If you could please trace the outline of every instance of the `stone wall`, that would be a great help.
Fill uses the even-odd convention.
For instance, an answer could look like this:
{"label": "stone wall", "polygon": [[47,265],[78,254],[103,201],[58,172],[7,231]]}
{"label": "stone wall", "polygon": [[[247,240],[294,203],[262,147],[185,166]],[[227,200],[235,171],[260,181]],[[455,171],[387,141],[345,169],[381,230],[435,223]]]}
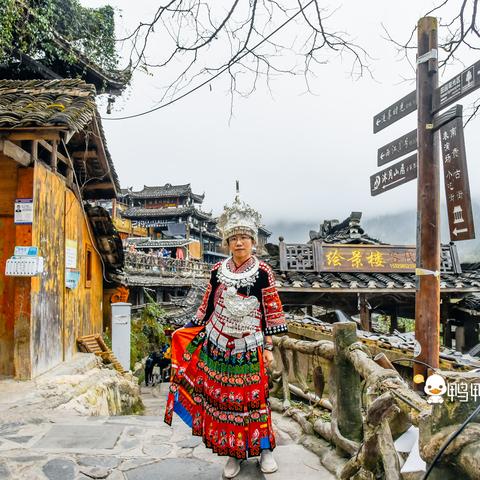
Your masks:
{"label": "stone wall", "polygon": [[59,367],[52,373],[37,379],[38,393],[51,403],[51,408],[56,409],[69,410],[82,415],[121,415],[139,413],[143,410],[140,394],[140,389],[136,378],[129,374],[121,374],[115,370],[104,366],[99,358],[92,354],[78,354],[73,361]]}

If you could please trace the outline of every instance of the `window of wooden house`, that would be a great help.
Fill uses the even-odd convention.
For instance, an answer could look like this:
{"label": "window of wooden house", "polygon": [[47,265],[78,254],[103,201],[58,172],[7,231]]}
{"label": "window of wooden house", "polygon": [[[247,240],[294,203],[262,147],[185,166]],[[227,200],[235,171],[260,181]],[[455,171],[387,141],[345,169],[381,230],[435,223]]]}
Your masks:
{"label": "window of wooden house", "polygon": [[85,285],[86,289],[91,287],[92,275],[92,251],[88,246],[86,250],[85,263]]}

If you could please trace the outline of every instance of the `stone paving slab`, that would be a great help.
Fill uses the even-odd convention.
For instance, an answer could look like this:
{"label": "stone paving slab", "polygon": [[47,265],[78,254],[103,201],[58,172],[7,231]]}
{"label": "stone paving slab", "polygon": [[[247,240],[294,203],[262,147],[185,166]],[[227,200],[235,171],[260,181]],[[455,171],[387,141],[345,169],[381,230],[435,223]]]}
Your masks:
{"label": "stone paving slab", "polygon": [[196,459],[175,459],[171,458],[131,470],[126,473],[126,478],[130,480],[185,480],[190,478],[197,480],[207,480],[220,479],[222,476],[222,467],[208,462]]}
{"label": "stone paving slab", "polygon": [[47,449],[113,449],[125,427],[120,426],[92,425],[87,426],[81,425],[61,426],[55,425],[33,446],[38,448]]}
{"label": "stone paving slab", "polygon": [[[189,428],[175,415],[172,427],[165,425],[161,416],[165,405],[165,385],[153,396],[150,389],[144,389],[144,395],[148,397],[147,416],[100,417],[60,416],[43,421],[29,420],[0,425],[0,480],[88,480],[93,478],[114,480],[221,480],[226,457],[219,457],[206,448],[199,437],[193,437]],[[318,457],[297,443],[297,433],[290,420],[275,414],[273,418],[276,425],[277,447],[274,453],[280,468],[277,473],[264,475],[259,468],[257,459],[242,461],[240,474],[234,480],[331,480],[335,479],[320,464]]]}

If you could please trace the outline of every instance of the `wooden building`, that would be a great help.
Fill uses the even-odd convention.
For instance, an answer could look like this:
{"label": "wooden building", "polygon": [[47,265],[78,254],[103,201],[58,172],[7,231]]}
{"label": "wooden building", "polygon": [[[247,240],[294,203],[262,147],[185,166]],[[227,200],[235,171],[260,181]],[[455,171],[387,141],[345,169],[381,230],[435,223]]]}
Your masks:
{"label": "wooden building", "polygon": [[148,231],[146,228],[138,226],[133,226],[131,220],[123,216],[123,213],[129,208],[127,204],[116,198],[113,199],[96,201],[95,204],[104,208],[110,215],[114,225],[121,239],[125,241],[128,239],[137,239],[140,241],[143,239],[147,239],[148,235]]}
{"label": "wooden building", "polygon": [[[107,228],[109,216],[103,210],[89,208],[84,202],[89,199],[114,198],[119,191],[119,185],[95,103],[95,87],[80,80],[25,81],[0,80],[0,374],[22,379],[33,378],[74,355],[77,350],[76,340],[79,336],[102,332],[104,283],[108,273],[121,269],[122,257],[121,243],[113,227]],[[37,246],[39,256],[43,258],[43,272],[33,276],[6,276],[6,262],[14,255],[15,247]]]}
{"label": "wooden building", "polygon": [[[371,315],[378,314],[389,317],[391,331],[397,329],[398,318],[415,319],[416,274],[415,269],[415,246],[387,245],[369,236],[360,225],[361,212],[354,212],[343,222],[325,221],[318,232],[310,232],[310,241],[303,244],[291,244],[280,241],[279,245],[267,245],[269,255],[266,259],[276,271],[277,286],[286,310],[306,307],[310,313],[312,306],[322,307],[325,312],[340,310],[350,315],[358,315],[364,330],[371,330]],[[479,304],[477,296],[480,292],[480,268],[476,265],[462,264],[457,253],[456,245],[452,243],[442,247],[442,256],[440,278],[441,304],[441,329],[444,346],[452,346],[452,339],[456,340],[455,345],[459,351],[467,351],[479,342],[479,317],[476,313]]]}
{"label": "wooden building", "polygon": [[[214,263],[225,257],[225,253],[222,247],[222,240],[216,226],[216,222],[211,213],[203,212],[200,207],[204,200],[204,195],[195,194],[192,190],[190,184],[182,185],[172,185],[167,183],[163,186],[144,187],[141,191],[136,192],[131,189],[122,190],[120,198],[121,202],[130,205],[128,209],[122,213],[123,218],[130,219],[134,228],[142,227],[148,229],[148,233],[151,240],[174,239],[180,239],[191,240],[198,243],[200,253],[199,258],[209,263]],[[172,248],[170,255],[175,256],[177,251]]]}

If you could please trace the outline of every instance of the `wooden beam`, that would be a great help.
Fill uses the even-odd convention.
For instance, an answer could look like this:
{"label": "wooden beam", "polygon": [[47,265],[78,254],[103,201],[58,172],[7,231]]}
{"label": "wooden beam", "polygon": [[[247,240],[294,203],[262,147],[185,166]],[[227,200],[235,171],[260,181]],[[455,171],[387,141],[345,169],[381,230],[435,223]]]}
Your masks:
{"label": "wooden beam", "polygon": [[[58,147],[55,143],[56,155],[58,159],[59,159],[68,166],[70,166],[70,162],[69,159],[59,152],[58,151]],[[38,143],[44,148],[51,153],[53,152],[54,147],[48,143],[49,142],[43,140],[39,140]]]}
{"label": "wooden beam", "polygon": [[60,139],[59,130],[43,130],[37,129],[35,130],[25,130],[5,131],[0,131],[0,135],[13,141],[28,140],[54,140],[59,141]]}
{"label": "wooden beam", "polygon": [[53,171],[55,172],[57,171],[58,155],[57,157],[58,149],[58,144],[55,140],[52,145],[51,154],[51,166]]}
{"label": "wooden beam", "polygon": [[76,159],[82,159],[80,160],[87,159],[97,159],[98,155],[97,150],[91,149],[89,150],[79,150],[75,151],[72,153],[72,157]]}
{"label": "wooden beam", "polygon": [[359,302],[360,318],[362,329],[366,331],[371,331],[371,319],[369,306],[366,297],[366,295],[362,293],[363,294],[359,294]]}
{"label": "wooden beam", "polygon": [[0,140],[0,153],[2,153],[6,156],[14,160],[18,163],[25,167],[27,167],[31,164],[32,160],[31,155],[20,147],[12,142],[8,140]]}
{"label": "wooden beam", "polygon": [[73,187],[74,181],[74,172],[72,168],[70,167],[68,167],[67,172],[66,179],[67,177],[67,184],[71,187]]}
{"label": "wooden beam", "polygon": [[31,149],[31,154],[33,162],[38,160],[38,142],[37,140],[33,140],[32,142]]}
{"label": "wooden beam", "polygon": [[114,186],[111,182],[107,182],[95,183],[91,182],[86,184],[83,190],[87,191],[96,190],[114,190]]}

